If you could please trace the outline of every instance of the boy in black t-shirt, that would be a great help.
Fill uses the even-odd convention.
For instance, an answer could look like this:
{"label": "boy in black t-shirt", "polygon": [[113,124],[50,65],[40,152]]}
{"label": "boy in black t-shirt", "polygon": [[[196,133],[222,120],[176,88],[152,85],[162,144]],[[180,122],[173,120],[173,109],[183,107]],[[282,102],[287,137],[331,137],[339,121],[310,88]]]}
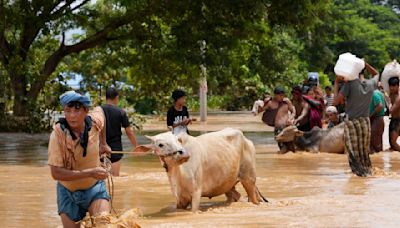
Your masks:
{"label": "boy in black t-shirt", "polygon": [[167,126],[172,130],[173,134],[177,135],[182,132],[186,132],[189,133],[187,126],[188,125],[194,120],[189,117],[189,113],[186,106],[185,107],[186,101],[186,93],[182,90],[178,89],[174,91],[173,90],[172,97],[174,101],[174,105],[169,108],[167,115]]}
{"label": "boy in black t-shirt", "polygon": [[[112,151],[123,151],[122,144],[121,135],[122,137],[121,127],[124,128],[127,136],[134,147],[137,147],[137,143],[134,131],[130,125],[129,120],[125,111],[117,106],[119,101],[119,95],[118,91],[114,88],[108,88],[106,91],[106,104],[101,106],[104,112],[106,120],[106,140]],[[121,163],[120,159],[123,157],[123,154],[111,154],[112,170],[113,176],[119,176]]]}

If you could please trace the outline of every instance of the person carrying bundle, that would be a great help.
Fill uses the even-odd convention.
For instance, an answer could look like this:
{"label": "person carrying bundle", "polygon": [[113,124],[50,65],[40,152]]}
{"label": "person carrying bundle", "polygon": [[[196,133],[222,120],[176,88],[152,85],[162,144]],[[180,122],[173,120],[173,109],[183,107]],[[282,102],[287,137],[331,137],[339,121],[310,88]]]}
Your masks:
{"label": "person carrying bundle", "polygon": [[[361,67],[353,67],[352,72],[346,71],[350,66],[343,67],[342,56],[340,56],[337,64],[335,67],[336,78],[334,86],[335,97],[334,101],[334,105],[341,103],[344,99],[346,102],[345,111],[348,118],[345,122],[344,140],[345,142],[345,152],[348,156],[349,162],[352,172],[359,176],[366,176],[371,174],[371,162],[369,156],[370,149],[371,129],[369,116],[370,112],[370,104],[372,100],[373,91],[377,88],[378,76],[378,72],[366,62],[351,55],[348,62],[353,61],[357,64],[361,65]],[[364,65],[366,70],[376,77],[372,79],[368,80],[361,80],[359,75],[364,68]],[[345,82],[341,90],[339,92],[339,83],[343,81]],[[360,73],[354,73],[358,71]]]}

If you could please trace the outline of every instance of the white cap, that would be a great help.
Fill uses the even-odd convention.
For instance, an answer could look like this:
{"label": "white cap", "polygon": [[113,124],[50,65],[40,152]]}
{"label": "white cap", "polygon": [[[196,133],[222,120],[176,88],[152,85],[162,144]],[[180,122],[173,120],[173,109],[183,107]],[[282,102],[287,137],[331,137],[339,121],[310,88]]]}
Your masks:
{"label": "white cap", "polygon": [[334,106],[328,106],[326,109],[326,113],[338,113],[337,108]]}

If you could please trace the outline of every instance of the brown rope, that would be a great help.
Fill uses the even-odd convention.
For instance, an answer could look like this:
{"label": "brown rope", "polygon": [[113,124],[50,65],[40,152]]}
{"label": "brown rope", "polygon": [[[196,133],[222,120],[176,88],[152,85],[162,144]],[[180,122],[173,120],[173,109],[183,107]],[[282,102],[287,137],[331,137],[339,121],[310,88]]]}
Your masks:
{"label": "brown rope", "polygon": [[116,212],[116,211],[113,206],[114,190],[114,185],[112,171],[112,163],[108,157],[103,155],[103,161],[102,166],[107,172],[108,173],[107,178],[108,190],[110,197],[110,213],[118,214]]}

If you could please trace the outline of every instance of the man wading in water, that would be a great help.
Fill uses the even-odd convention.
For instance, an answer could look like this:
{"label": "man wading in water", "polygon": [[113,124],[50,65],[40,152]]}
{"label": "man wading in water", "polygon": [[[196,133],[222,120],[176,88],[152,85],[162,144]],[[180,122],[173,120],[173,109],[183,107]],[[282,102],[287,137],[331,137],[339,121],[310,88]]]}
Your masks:
{"label": "man wading in water", "polygon": [[[123,151],[121,136],[122,136],[121,127],[124,128],[127,136],[134,148],[137,147],[137,142],[133,128],[130,125],[128,117],[126,113],[122,108],[118,107],[119,99],[119,94],[116,88],[108,88],[106,91],[106,104],[101,106],[104,112],[106,119],[106,125],[107,127],[106,132],[106,136],[107,144],[111,147],[112,151]],[[123,154],[112,153],[110,160],[112,163],[112,172],[113,176],[119,176],[120,174],[121,161]]]}
{"label": "man wading in water", "polygon": [[88,114],[89,109],[91,102],[89,98],[73,91],[69,91],[60,96],[60,102],[64,110],[65,118],[61,118],[53,128],[50,138],[48,148],[48,163],[50,167],[52,176],[57,182],[57,199],[58,211],[64,227],[80,227],[79,221],[83,219],[88,211],[93,216],[110,213],[109,199],[104,180],[108,175],[106,169],[100,167],[100,153],[110,153],[111,151],[107,145],[105,136],[104,115],[102,109],[98,107]]}
{"label": "man wading in water", "polygon": [[390,90],[390,98],[392,106],[391,106],[390,110],[391,118],[389,126],[389,139],[390,145],[392,150],[396,151],[400,151],[400,146],[397,142],[400,132],[400,106],[399,85],[399,78],[397,77],[393,77],[388,80],[388,82]]}
{"label": "man wading in water", "polygon": [[349,162],[352,172],[359,176],[366,176],[371,174],[371,162],[369,157],[370,147],[371,129],[369,116],[370,112],[370,104],[372,99],[373,91],[377,88],[378,76],[378,72],[367,63],[365,61],[365,67],[375,78],[368,80],[363,80],[363,76],[354,80],[345,82],[341,90],[339,92],[339,83],[343,81],[343,76],[337,75],[334,86],[334,105],[339,104],[346,100],[345,111],[349,120],[345,121],[344,139],[345,143],[345,153],[347,153]]}
{"label": "man wading in water", "polygon": [[[275,127],[274,132],[275,136],[279,134],[283,129],[293,123],[293,117],[295,113],[295,109],[291,102],[288,98],[285,98],[285,91],[282,87],[277,87],[274,91],[274,97],[264,104],[263,111],[264,111],[262,119],[265,124]],[[278,143],[279,148],[281,153],[285,153],[290,150],[294,151],[293,145],[282,143]]]}

